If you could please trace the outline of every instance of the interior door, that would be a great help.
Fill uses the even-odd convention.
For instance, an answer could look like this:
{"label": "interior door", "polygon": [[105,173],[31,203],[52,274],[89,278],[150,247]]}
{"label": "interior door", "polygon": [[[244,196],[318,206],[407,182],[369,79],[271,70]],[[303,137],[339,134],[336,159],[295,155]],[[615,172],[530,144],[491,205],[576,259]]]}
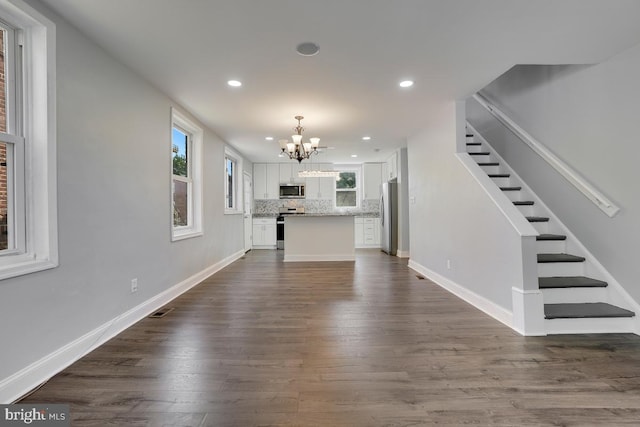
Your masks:
{"label": "interior door", "polygon": [[252,246],[252,206],[253,200],[252,177],[245,171],[243,177],[244,181],[243,185],[244,195],[243,199],[244,203],[243,211],[244,221],[244,248],[245,252],[251,250]]}

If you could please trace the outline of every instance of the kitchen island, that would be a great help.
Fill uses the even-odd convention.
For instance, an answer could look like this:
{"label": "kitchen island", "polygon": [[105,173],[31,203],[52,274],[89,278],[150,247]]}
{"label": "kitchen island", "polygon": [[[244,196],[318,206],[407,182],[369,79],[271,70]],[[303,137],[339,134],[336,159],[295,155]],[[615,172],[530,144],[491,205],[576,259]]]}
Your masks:
{"label": "kitchen island", "polygon": [[303,214],[301,215],[289,215],[285,217],[285,227],[284,262],[319,261],[355,261],[354,228],[354,214]]}

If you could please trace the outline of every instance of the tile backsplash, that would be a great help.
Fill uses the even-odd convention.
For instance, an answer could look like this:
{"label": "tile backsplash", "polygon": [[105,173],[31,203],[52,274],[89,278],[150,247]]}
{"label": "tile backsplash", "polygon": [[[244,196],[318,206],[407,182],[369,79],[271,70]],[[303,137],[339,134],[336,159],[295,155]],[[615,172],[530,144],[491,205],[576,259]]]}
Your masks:
{"label": "tile backsplash", "polygon": [[371,216],[379,216],[379,200],[363,200],[360,207],[356,209],[335,208],[333,205],[333,200],[321,200],[291,199],[287,200],[277,199],[270,199],[268,200],[254,200],[254,214],[259,215],[277,215],[280,207],[304,207],[306,213],[317,213],[350,212],[356,215]]}

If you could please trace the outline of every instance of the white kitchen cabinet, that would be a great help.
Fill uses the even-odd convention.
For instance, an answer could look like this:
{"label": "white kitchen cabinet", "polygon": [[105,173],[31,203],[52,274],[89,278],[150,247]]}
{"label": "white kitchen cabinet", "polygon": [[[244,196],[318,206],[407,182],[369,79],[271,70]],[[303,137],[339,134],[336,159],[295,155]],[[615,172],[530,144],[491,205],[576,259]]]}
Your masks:
{"label": "white kitchen cabinet", "polygon": [[289,163],[279,163],[279,183],[305,183],[305,178],[298,177],[298,173],[303,167],[299,163],[292,161]]}
{"label": "white kitchen cabinet", "polygon": [[380,247],[380,227],[381,223],[379,218],[359,217],[355,217],[355,246],[359,248],[375,248]]}
{"label": "white kitchen cabinet", "polygon": [[390,180],[396,178],[397,178],[398,172],[398,159],[397,152],[394,152],[389,158],[387,161],[387,174],[386,180]]}
{"label": "white kitchen cabinet", "polygon": [[260,249],[275,249],[276,245],[276,218],[253,218],[253,248]]}
{"label": "white kitchen cabinet", "polygon": [[255,163],[253,169],[253,183],[254,199],[279,199],[279,164],[275,163]]}
{"label": "white kitchen cabinet", "polygon": [[383,176],[382,173],[382,164],[378,163],[363,163],[363,200],[380,200],[380,190]]}
{"label": "white kitchen cabinet", "polygon": [[[305,191],[306,195],[306,199],[313,200],[329,200],[333,199],[334,183],[335,178],[331,177],[307,177],[306,182]],[[309,170],[332,170],[332,164],[316,164],[309,167]]]}

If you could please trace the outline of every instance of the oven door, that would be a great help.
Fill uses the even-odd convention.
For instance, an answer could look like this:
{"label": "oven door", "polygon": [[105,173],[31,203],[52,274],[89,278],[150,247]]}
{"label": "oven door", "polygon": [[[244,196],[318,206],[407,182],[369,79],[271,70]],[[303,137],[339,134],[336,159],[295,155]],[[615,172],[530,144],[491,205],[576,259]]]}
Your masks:
{"label": "oven door", "polygon": [[277,237],[276,242],[277,240],[277,249],[284,249],[284,218],[283,216],[279,216],[276,221],[276,225],[277,229],[276,228]]}

